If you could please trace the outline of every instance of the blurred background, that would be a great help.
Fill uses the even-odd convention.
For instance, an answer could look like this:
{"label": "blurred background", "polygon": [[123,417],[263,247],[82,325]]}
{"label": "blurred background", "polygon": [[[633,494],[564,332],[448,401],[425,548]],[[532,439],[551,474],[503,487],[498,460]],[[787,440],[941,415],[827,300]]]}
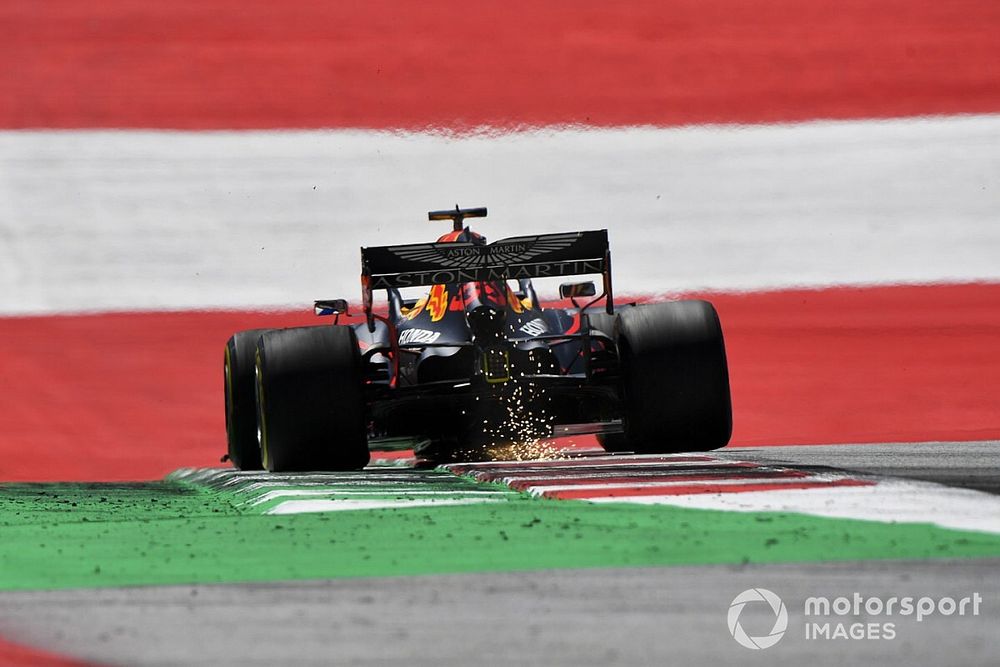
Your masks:
{"label": "blurred background", "polygon": [[312,298],[359,297],[358,246],[434,240],[443,230],[426,221],[426,211],[460,204],[491,209],[478,228],[491,239],[521,234],[607,227],[611,238],[617,292],[625,300],[707,296],[718,306],[729,346],[737,445],[1000,438],[1000,355],[1000,38],[1000,4],[988,1],[639,0],[625,3],[431,0],[285,4],[223,0],[148,3],[129,0],[14,2],[0,3],[0,412],[0,480],[154,478],[178,467],[214,464],[225,451],[221,361],[224,342],[235,329],[312,323]]}

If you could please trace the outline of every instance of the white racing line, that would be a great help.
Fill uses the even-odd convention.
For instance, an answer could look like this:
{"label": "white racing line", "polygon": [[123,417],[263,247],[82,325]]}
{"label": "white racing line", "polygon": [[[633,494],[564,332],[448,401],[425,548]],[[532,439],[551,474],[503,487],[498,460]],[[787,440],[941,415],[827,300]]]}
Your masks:
{"label": "white racing line", "polygon": [[123,131],[0,132],[0,313],[299,306],[309,298],[358,295],[358,246],[428,241],[446,228],[427,223],[425,211],[455,204],[489,206],[491,216],[478,225],[490,238],[607,227],[614,259],[615,286],[620,295],[698,290],[743,290],[808,285],[1000,280],[1000,224],[1000,114],[873,121],[814,122],[789,125],[593,129],[573,128],[462,138],[437,135],[353,130],[229,132]]}
{"label": "white racing line", "polygon": [[[246,504],[253,505],[259,505],[278,499],[294,498],[299,500],[313,496],[318,497],[326,497],[334,495],[341,496],[350,501],[359,500],[351,496],[371,496],[371,491],[339,490],[334,492],[322,489],[281,489],[256,496]],[[394,489],[394,493],[416,500],[423,496],[432,497],[429,499],[432,503],[436,495],[445,497],[454,496],[455,492],[428,490],[413,487],[402,489]],[[502,497],[508,495],[504,491],[476,490],[467,490],[462,492],[470,497],[464,500],[474,500],[478,498]]]}
{"label": "white racing line", "polygon": [[[790,512],[825,517],[895,523],[929,523],[946,528],[994,533],[1000,533],[1000,497],[980,491],[951,487],[928,482],[893,480],[880,480],[869,486],[837,487],[822,489],[780,489],[734,493],[630,497],[626,502],[642,504],[658,504],[689,508],[749,512]],[[626,500],[621,498],[593,498],[591,502],[612,502]]]}
{"label": "white racing line", "polygon": [[321,500],[291,500],[285,501],[266,511],[265,514],[279,515],[327,512],[351,510],[391,509],[433,506],[437,507],[502,502],[504,498],[452,498],[430,499],[407,498],[387,499],[351,499]]}

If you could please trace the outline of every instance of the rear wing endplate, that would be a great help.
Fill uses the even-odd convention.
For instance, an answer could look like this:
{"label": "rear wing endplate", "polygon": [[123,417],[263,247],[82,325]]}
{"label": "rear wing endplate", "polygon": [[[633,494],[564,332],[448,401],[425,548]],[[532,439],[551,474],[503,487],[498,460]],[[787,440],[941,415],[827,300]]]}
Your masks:
{"label": "rear wing endplate", "polygon": [[527,278],[558,277],[586,274],[603,274],[608,313],[612,311],[612,303],[609,244],[606,230],[599,230],[507,238],[483,245],[467,242],[448,242],[361,248],[363,298],[366,314],[371,322],[372,292],[377,289],[427,286],[444,283],[459,283]]}

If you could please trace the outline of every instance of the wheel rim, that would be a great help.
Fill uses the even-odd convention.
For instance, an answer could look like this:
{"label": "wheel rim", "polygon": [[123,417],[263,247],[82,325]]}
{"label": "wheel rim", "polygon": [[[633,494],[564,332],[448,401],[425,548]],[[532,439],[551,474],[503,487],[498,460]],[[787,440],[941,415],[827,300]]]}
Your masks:
{"label": "wheel rim", "polygon": [[231,358],[231,352],[228,344],[225,349],[224,374],[225,400],[225,420],[227,439],[231,456],[233,449],[233,418],[232,414],[234,409],[232,381]]}
{"label": "wheel rim", "polygon": [[269,459],[267,443],[267,435],[264,390],[261,369],[261,356],[258,349],[255,354],[255,390],[257,402],[257,438],[261,453],[262,464],[264,468],[269,468]]}

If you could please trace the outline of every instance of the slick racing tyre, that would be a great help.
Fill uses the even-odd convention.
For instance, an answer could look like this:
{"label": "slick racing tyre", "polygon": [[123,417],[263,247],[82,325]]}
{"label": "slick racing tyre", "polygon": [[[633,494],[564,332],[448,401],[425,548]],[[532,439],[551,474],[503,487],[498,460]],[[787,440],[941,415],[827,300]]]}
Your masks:
{"label": "slick racing tyre", "polygon": [[224,386],[226,427],[228,447],[228,457],[236,468],[243,470],[262,470],[262,463],[257,433],[254,364],[257,341],[266,328],[239,332],[232,336],[226,344],[224,362]]}
{"label": "slick racing tyre", "polygon": [[631,451],[628,441],[624,433],[600,433],[596,435],[597,441],[605,451],[612,452],[624,452]]}
{"label": "slick racing tyre", "polygon": [[355,470],[366,466],[370,457],[366,439],[366,422],[360,354],[355,333],[351,327],[326,325],[270,331],[261,336],[256,350],[256,378],[257,418],[263,464],[269,471]]}
{"label": "slick racing tyre", "polygon": [[624,435],[608,438],[608,444],[617,449],[626,449],[640,453],[664,453],[711,450],[725,446],[730,439],[732,428],[731,400],[726,353],[719,319],[713,305],[704,301],[680,301],[671,303],[651,304],[623,310],[619,315],[616,334],[621,366],[621,392],[624,404]]}
{"label": "slick racing tyre", "polygon": [[588,310],[587,313],[592,331],[596,330],[609,336],[614,337],[614,326],[618,313],[610,315],[602,311],[592,311]]}

